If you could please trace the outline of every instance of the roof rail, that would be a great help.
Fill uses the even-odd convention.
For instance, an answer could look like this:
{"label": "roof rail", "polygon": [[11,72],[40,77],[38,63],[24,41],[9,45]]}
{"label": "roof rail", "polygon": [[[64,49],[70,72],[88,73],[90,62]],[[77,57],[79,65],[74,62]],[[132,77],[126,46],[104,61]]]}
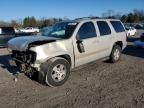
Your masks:
{"label": "roof rail", "polygon": [[78,20],[87,19],[116,19],[116,18],[104,17],[80,17],[82,18],[77,18],[74,20]]}
{"label": "roof rail", "polygon": [[87,19],[99,19],[99,17],[83,17],[79,18],[74,19],[76,20]]}

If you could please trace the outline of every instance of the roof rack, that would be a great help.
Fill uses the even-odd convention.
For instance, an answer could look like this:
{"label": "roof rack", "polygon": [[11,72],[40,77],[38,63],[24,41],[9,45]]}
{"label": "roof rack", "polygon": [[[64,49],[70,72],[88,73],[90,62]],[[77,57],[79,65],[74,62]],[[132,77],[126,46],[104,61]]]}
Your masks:
{"label": "roof rack", "polygon": [[87,19],[99,19],[99,17],[83,17],[79,18],[74,19],[76,20]]}
{"label": "roof rack", "polygon": [[87,19],[116,19],[116,18],[104,17],[80,17],[82,18],[77,18],[74,20],[78,20]]}

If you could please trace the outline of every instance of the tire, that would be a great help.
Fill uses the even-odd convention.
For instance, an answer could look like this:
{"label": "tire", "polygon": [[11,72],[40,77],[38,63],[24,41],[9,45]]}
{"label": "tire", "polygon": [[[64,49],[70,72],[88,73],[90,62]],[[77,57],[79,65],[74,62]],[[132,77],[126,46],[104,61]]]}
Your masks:
{"label": "tire", "polygon": [[121,56],[121,52],[122,50],[120,46],[119,45],[115,45],[112,50],[110,57],[110,61],[113,63],[114,63],[118,62]]}
{"label": "tire", "polygon": [[54,87],[63,85],[67,80],[70,74],[70,66],[69,62],[65,59],[58,57],[54,57],[56,58],[53,58],[49,60],[45,63],[41,65],[41,72],[39,72],[38,78],[39,82],[43,84],[45,83],[51,87]]}

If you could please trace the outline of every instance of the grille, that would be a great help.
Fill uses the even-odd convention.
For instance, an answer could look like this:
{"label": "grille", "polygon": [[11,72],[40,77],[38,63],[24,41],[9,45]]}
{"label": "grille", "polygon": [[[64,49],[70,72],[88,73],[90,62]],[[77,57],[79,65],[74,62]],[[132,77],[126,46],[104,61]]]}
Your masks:
{"label": "grille", "polygon": [[27,51],[23,52],[17,51],[12,51],[12,57],[22,62],[29,64],[33,64],[35,62],[36,58],[36,53],[32,51]]}

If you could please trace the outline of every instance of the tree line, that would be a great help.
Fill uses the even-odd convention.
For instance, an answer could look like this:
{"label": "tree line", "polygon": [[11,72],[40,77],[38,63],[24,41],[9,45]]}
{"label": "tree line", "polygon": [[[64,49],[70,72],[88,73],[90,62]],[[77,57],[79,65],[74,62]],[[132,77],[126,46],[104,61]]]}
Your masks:
{"label": "tree line", "polygon": [[134,9],[133,11],[127,14],[121,14],[121,12],[116,13],[112,10],[108,10],[107,12],[103,13],[102,12],[102,17],[107,18],[112,18],[119,19],[124,23],[144,23],[144,10],[142,10]]}
{"label": "tree line", "polygon": [[[41,28],[43,27],[50,26],[58,22],[64,21],[65,20],[69,20],[69,19],[65,17],[66,18],[42,18],[38,20],[33,16],[31,17],[25,17],[24,19],[12,20],[10,22],[0,21],[0,26],[12,26],[16,28],[31,27],[37,27]],[[114,18],[119,19],[124,23],[144,23],[144,10],[142,10],[134,9],[133,11],[127,14],[121,14],[120,12],[116,13],[112,10],[108,10],[107,12],[103,13],[102,13],[101,17],[106,18]]]}
{"label": "tree line", "polygon": [[31,17],[25,17],[24,19],[12,20],[10,22],[0,21],[0,26],[11,26],[17,28],[33,27],[37,27],[40,28],[53,25],[54,24],[58,22],[60,22],[64,20],[65,20],[67,19],[57,18],[42,18],[39,20],[38,20],[33,16]]}
{"label": "tree line", "polygon": [[142,10],[134,9],[132,13],[131,11],[130,13],[126,15],[122,15],[121,18],[122,23],[123,22],[132,23],[144,23],[144,10]]}

